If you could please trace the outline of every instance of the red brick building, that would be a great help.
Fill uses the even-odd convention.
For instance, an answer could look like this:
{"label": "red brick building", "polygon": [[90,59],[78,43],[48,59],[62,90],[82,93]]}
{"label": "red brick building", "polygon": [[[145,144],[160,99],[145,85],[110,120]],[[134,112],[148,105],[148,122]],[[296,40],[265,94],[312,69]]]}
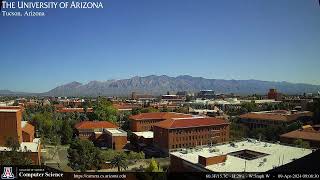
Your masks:
{"label": "red brick building", "polygon": [[113,106],[115,108],[119,111],[132,111],[132,109],[137,108],[141,108],[142,106],[137,104],[123,103],[114,103]]}
{"label": "red brick building", "polygon": [[153,113],[143,113],[136,115],[130,116],[130,127],[131,131],[135,132],[148,131],[153,130],[153,128],[154,124],[158,123],[158,122],[173,118],[190,118],[193,116],[189,114],[176,113],[170,112],[155,112]]}
{"label": "red brick building", "polygon": [[270,111],[252,112],[241,115],[240,116],[240,123],[241,123],[247,126],[251,129],[259,128],[263,128],[272,125],[288,125],[295,122],[299,121],[304,124],[312,123],[311,122],[313,113],[309,111],[292,111],[280,110],[276,110],[274,111]]}
{"label": "red brick building", "polygon": [[[22,121],[22,116],[23,108],[16,106],[9,106],[5,107],[0,107],[0,153],[4,153],[11,150],[7,147],[5,147],[6,141],[9,137],[14,138],[20,145],[20,149],[21,153],[27,153],[27,154],[33,162],[33,164],[37,165],[41,164],[40,153],[41,155],[41,148],[40,139],[34,138],[35,128],[30,124],[26,121]],[[25,149],[28,152],[24,152]]]}
{"label": "red brick building", "polygon": [[112,123],[107,121],[83,121],[81,122],[76,124],[75,127],[77,130],[78,136],[81,140],[86,139],[92,141],[98,146],[111,148],[115,150],[119,150],[124,148],[123,147],[127,144],[127,133],[119,128],[119,127]]}
{"label": "red brick building", "polygon": [[280,135],[280,140],[281,142],[293,144],[296,140],[300,139],[309,143],[311,147],[320,148],[320,125],[313,125],[315,126],[305,125],[307,126],[303,126],[303,128]]}
{"label": "red brick building", "polygon": [[267,95],[268,99],[270,99],[279,100],[281,96],[281,94],[276,91],[278,90],[274,89],[269,89],[269,91]]}
{"label": "red brick building", "polygon": [[167,153],[172,150],[184,148],[188,148],[193,147],[224,142],[229,140],[229,123],[222,119],[213,118],[209,117],[194,117],[190,118],[175,118],[162,121],[154,125],[154,145],[158,148],[165,153]]}

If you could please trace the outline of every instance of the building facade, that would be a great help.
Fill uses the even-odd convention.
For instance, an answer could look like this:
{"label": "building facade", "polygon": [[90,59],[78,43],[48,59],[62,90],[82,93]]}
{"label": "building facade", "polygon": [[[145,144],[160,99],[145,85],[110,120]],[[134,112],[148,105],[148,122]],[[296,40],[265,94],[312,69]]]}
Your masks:
{"label": "building facade", "polygon": [[41,165],[41,143],[39,138],[34,137],[35,130],[34,126],[33,126],[26,121],[22,121],[22,116],[23,108],[16,106],[7,107],[0,107],[0,153],[5,153],[11,149],[5,145],[8,138],[12,138],[20,144],[20,148],[18,151],[21,153],[26,153],[27,155],[32,161],[34,165]]}
{"label": "building facade", "polygon": [[319,148],[320,148],[320,125],[315,125],[313,126],[307,125],[305,126],[304,126],[300,129],[293,131],[280,135],[280,141],[285,143],[294,144],[295,141],[300,139],[309,143],[310,147]]}
{"label": "building facade", "polygon": [[303,124],[308,124],[312,122],[312,117],[313,113],[309,111],[292,111],[280,110],[276,110],[274,111],[269,111],[253,112],[241,115],[240,116],[240,123],[241,123],[245,125],[251,129],[269,127],[267,126],[276,125],[289,125],[292,123],[300,121]]}
{"label": "building facade", "polygon": [[192,115],[179,113],[167,112],[156,112],[152,113],[143,113],[136,115],[131,116],[129,117],[130,121],[130,127],[131,131],[135,132],[148,131],[152,131],[155,124],[161,121],[163,121],[172,118],[181,118],[192,117]]}
{"label": "building facade", "polygon": [[171,151],[174,150],[193,147],[219,143],[229,141],[229,123],[222,119],[213,118],[209,117],[195,117],[193,118],[179,118],[162,121],[154,125],[154,145],[166,154]]}
{"label": "building facade", "polygon": [[119,127],[112,123],[107,121],[83,121],[75,125],[79,139],[84,140],[88,140],[92,141],[95,145],[102,147],[106,147],[111,148],[115,150],[120,150],[124,148],[124,147],[127,143],[127,133],[119,128]]}
{"label": "building facade", "polygon": [[210,147],[206,147],[198,149],[183,150],[170,153],[170,163],[169,172],[214,172],[218,173],[227,172],[266,172],[283,166],[296,160],[312,154],[312,150],[277,144],[252,140],[242,141],[230,143],[220,144]]}

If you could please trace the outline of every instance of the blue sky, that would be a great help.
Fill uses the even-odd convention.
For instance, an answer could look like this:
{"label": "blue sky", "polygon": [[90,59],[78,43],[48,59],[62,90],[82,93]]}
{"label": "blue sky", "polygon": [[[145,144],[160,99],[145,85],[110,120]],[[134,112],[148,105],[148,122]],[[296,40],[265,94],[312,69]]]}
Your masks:
{"label": "blue sky", "polygon": [[74,81],[85,83],[92,80],[102,80],[128,78],[135,76],[158,75],[164,74],[169,76],[188,75],[222,79],[252,79],[276,81],[283,81],[320,84],[320,8],[318,0],[167,0],[104,0],[104,9],[89,9],[63,10],[51,9],[46,11],[47,17],[0,17],[1,38],[0,43],[0,68],[1,72],[0,89],[8,89],[16,91],[37,92],[43,92],[62,84]]}

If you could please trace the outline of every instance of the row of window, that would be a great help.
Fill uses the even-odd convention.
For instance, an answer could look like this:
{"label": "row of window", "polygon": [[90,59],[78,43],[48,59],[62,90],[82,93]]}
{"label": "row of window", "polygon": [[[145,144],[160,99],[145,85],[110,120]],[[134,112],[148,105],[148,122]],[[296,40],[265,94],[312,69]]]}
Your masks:
{"label": "row of window", "polygon": [[141,130],[143,131],[147,131],[152,130],[153,126],[149,125],[150,126],[141,126]]}
{"label": "row of window", "polygon": [[258,120],[254,119],[242,119],[241,122],[245,123],[249,123],[264,124],[275,124],[282,123],[282,121],[278,121],[266,120],[262,120],[256,119]]}
{"label": "row of window", "polygon": [[[172,150],[173,149],[180,148],[185,148],[199,146],[214,143],[212,144],[217,143],[210,140],[206,140],[208,141],[198,142],[191,142],[187,143],[175,144],[171,145]],[[223,138],[221,139],[223,143],[226,139],[224,138]]]}
{"label": "row of window", "polygon": [[143,121],[139,121],[139,124],[151,124],[159,122],[158,120],[145,120]]}
{"label": "row of window", "polygon": [[79,135],[87,137],[92,136],[93,133],[92,132],[88,132],[86,133],[82,133]]}
{"label": "row of window", "polygon": [[215,131],[224,130],[227,128],[225,127],[211,127],[207,128],[198,128],[194,129],[182,130],[176,129],[178,130],[170,130],[169,133],[180,134],[186,134],[201,133],[211,131]]}
{"label": "row of window", "polygon": [[220,133],[216,133],[212,134],[198,135],[189,136],[179,137],[177,137],[173,138],[173,142],[187,141],[194,140],[208,139],[214,137],[220,137]]}

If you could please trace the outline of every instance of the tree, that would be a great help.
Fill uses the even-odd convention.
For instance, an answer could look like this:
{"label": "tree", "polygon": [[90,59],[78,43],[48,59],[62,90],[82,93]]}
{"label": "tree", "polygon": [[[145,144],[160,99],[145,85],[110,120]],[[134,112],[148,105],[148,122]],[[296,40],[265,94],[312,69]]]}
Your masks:
{"label": "tree", "polygon": [[142,152],[137,153],[137,152],[130,151],[127,155],[127,159],[130,160],[134,160],[135,161],[140,159],[144,159],[145,158],[145,154]]}
{"label": "tree", "polygon": [[3,165],[31,165],[32,163],[32,161],[25,152],[28,152],[27,148],[21,149],[20,146],[19,142],[15,139],[11,137],[10,137],[6,139],[5,146],[8,147],[9,151],[4,151],[0,152],[0,164]]}
{"label": "tree", "polygon": [[61,143],[63,144],[67,144],[71,143],[73,134],[73,130],[68,120],[64,120],[62,123],[62,126],[60,131],[61,139]]}
{"label": "tree", "polygon": [[303,141],[302,139],[298,139],[294,141],[294,143],[297,147],[301,148],[310,149],[310,143],[306,141]]}
{"label": "tree", "polygon": [[286,131],[288,132],[296,130],[301,128],[303,124],[299,121],[295,122],[289,125],[288,126]]}
{"label": "tree", "polygon": [[122,167],[122,169],[127,169],[128,167],[128,162],[125,155],[123,154],[116,154],[114,158],[111,161],[111,165],[112,163],[113,167],[117,167],[118,168],[118,172],[120,172]]}
{"label": "tree", "polygon": [[93,108],[94,110],[94,117],[96,120],[100,120],[109,121],[115,123],[117,120],[117,109],[112,106],[112,102],[109,101],[104,98],[98,98],[98,100],[96,104],[95,104]]}
{"label": "tree", "polygon": [[147,107],[149,108],[145,108],[141,109],[141,113],[148,113],[155,112],[159,112],[159,109],[158,109],[151,107]]}
{"label": "tree", "polygon": [[258,109],[257,105],[253,102],[246,102],[242,104],[241,105],[240,111],[243,113],[253,112],[258,110]]}
{"label": "tree", "polygon": [[16,100],[13,104],[13,106],[19,106],[19,104]]}
{"label": "tree", "polygon": [[58,121],[54,122],[53,118],[52,113],[46,112],[43,113],[37,113],[32,116],[31,120],[31,124],[35,125],[37,130],[39,131],[40,135],[42,135],[47,138],[50,139],[55,135],[58,133],[55,130],[59,129],[59,123]]}
{"label": "tree", "polygon": [[68,151],[68,158],[69,162],[68,165],[74,170],[81,170],[79,171],[84,172],[87,170],[97,169],[101,169],[101,164],[102,166],[103,161],[100,150],[94,146],[92,142],[88,140],[76,140],[71,143],[69,148]]}
{"label": "tree", "polygon": [[141,109],[143,108],[133,108],[132,111],[132,115],[136,115],[141,113]]}
{"label": "tree", "polygon": [[150,162],[148,167],[147,167],[145,171],[148,172],[163,172],[163,170],[160,166],[153,157]]}
{"label": "tree", "polygon": [[174,112],[187,114],[189,113],[189,107],[180,107],[174,110],[176,111]]}
{"label": "tree", "polygon": [[231,140],[235,140],[243,138],[248,136],[249,129],[245,126],[241,124],[235,123],[231,123],[230,126],[230,136]]}
{"label": "tree", "polygon": [[308,109],[312,111],[313,113],[313,123],[315,124],[319,124],[320,122],[320,98],[316,98],[311,105],[309,105]]}

